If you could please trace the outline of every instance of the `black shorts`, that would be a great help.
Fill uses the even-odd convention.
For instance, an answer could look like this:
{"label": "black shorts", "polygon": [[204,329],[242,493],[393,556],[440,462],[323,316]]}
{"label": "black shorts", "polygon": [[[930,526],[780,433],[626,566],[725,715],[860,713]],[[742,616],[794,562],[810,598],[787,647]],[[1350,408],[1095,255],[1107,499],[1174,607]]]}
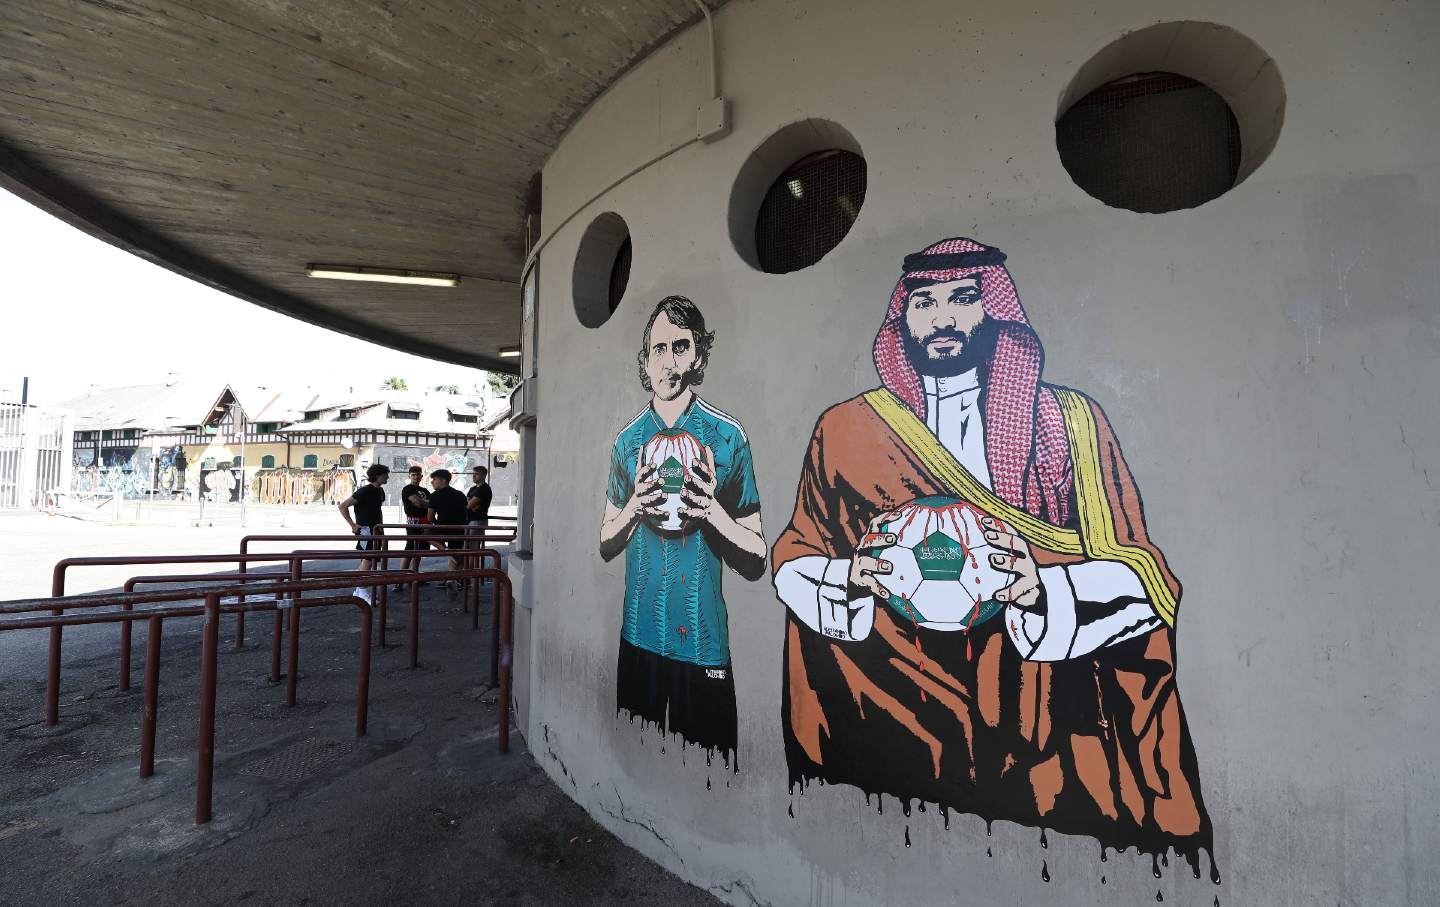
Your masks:
{"label": "black shorts", "polygon": [[[430,526],[418,523],[418,518],[407,517],[406,536],[418,536],[430,534]],[[404,547],[406,551],[426,550],[430,547],[429,542],[409,540]]]}
{"label": "black shorts", "polygon": [[378,527],[366,527],[362,526],[357,534],[359,539],[356,545],[356,551],[377,551],[383,548],[382,530]]}
{"label": "black shorts", "polygon": [[452,551],[463,550],[466,546],[466,541],[463,537],[465,533],[465,526],[439,525],[429,527],[431,532],[427,534],[439,535],[460,536],[459,538],[451,539],[444,542],[444,546]]}
{"label": "black shorts", "polygon": [[643,721],[654,723],[663,731],[677,734],[689,742],[724,754],[728,762],[735,753],[737,744],[737,713],[733,673],[729,666],[709,667],[671,659],[637,647],[621,639],[617,670],[617,711],[624,710]]}

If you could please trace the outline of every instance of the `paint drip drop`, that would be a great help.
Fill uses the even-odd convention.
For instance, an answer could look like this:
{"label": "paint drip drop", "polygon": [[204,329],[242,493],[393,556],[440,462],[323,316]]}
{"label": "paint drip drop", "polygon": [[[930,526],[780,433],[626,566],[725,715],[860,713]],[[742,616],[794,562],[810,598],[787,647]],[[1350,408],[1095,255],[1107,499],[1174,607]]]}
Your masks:
{"label": "paint drip drop", "polygon": [[793,802],[788,806],[788,813],[790,818],[794,819]]}
{"label": "paint drip drop", "polygon": [[912,846],[911,843],[908,825],[906,825],[904,833],[904,843],[906,848],[910,848]]}
{"label": "paint drip drop", "polygon": [[1220,902],[1217,895],[1214,900],[1214,907],[1220,907]]}
{"label": "paint drip drop", "polygon": [[1161,854],[1161,859],[1162,865],[1168,868],[1169,864],[1168,854],[1168,850]]}
{"label": "paint drip drop", "polygon": [[993,833],[992,825],[988,820],[986,823],[986,831],[987,837],[991,837]]}
{"label": "paint drip drop", "polygon": [[1160,868],[1158,856],[1152,854],[1152,870],[1154,878],[1158,879],[1162,878],[1162,874]]}
{"label": "paint drip drop", "polygon": [[1211,864],[1210,879],[1214,885],[1221,885],[1221,877],[1212,855],[1211,860]]}
{"label": "paint drip drop", "polygon": [[1100,881],[1102,885],[1106,885],[1107,883],[1107,878],[1103,874]]}
{"label": "paint drip drop", "polygon": [[1042,880],[1047,883],[1051,882],[1051,878],[1048,869],[1048,862],[1042,860]]}
{"label": "paint drip drop", "polygon": [[1157,892],[1155,900],[1158,902],[1163,902],[1164,899],[1161,891],[1157,889]]}
{"label": "paint drip drop", "polygon": [[1040,839],[1040,846],[1044,849],[1048,849],[1048,841],[1045,830],[1042,828]]}
{"label": "paint drip drop", "polygon": [[993,854],[991,848],[987,846],[987,858],[993,858]]}
{"label": "paint drip drop", "polygon": [[1100,862],[1107,862],[1108,860],[1107,850],[1105,846],[1102,845],[1102,848],[1100,858]]}
{"label": "paint drip drop", "polygon": [[707,777],[706,786],[707,790],[711,790],[712,786],[711,779]]}

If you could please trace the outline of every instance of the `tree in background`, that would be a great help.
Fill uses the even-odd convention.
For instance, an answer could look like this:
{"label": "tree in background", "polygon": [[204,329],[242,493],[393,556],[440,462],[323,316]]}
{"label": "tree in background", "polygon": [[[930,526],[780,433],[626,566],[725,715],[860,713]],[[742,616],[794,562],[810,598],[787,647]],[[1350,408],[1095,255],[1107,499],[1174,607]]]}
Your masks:
{"label": "tree in background", "polygon": [[517,376],[491,372],[487,374],[487,383],[493,395],[508,397],[513,390],[518,386],[519,380]]}
{"label": "tree in background", "polygon": [[403,378],[395,376],[391,376],[384,380],[379,389],[386,390],[391,390],[404,391],[408,390],[408,382]]}
{"label": "tree in background", "polygon": [[460,389],[458,385],[452,384],[440,384],[432,387],[433,392],[455,395],[460,394]]}

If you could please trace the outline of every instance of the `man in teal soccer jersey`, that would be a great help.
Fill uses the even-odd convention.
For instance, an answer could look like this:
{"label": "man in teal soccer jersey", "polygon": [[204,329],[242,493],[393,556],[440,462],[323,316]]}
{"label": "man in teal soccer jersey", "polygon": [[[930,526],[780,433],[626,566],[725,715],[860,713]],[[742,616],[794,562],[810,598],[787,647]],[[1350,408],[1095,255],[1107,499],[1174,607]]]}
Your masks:
{"label": "man in teal soccer jersey", "polygon": [[703,314],[688,298],[673,295],[659,302],[649,320],[638,360],[641,384],[652,393],[652,402],[617,435],[614,445],[599,552],[607,561],[626,551],[626,588],[617,675],[617,709],[728,757],[736,748],[737,718],[726,609],[720,585],[724,566],[753,581],[764,574],[766,550],[749,443],[739,422],[693,393],[702,381],[714,335],[706,330]]}

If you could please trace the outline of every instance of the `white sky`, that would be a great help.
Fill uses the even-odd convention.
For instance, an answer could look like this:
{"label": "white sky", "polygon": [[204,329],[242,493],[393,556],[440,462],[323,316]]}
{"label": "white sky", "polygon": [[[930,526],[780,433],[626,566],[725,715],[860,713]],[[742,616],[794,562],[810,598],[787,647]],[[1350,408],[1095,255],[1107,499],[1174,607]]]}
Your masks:
{"label": "white sky", "polygon": [[0,189],[0,401],[19,401],[22,376],[30,376],[30,403],[55,404],[90,388],[162,382],[173,372],[181,378],[272,387],[299,386],[375,388],[391,374],[406,379],[411,390],[456,383],[464,393],[485,383],[485,372],[437,362],[331,332],[210,289],[82,233]]}

